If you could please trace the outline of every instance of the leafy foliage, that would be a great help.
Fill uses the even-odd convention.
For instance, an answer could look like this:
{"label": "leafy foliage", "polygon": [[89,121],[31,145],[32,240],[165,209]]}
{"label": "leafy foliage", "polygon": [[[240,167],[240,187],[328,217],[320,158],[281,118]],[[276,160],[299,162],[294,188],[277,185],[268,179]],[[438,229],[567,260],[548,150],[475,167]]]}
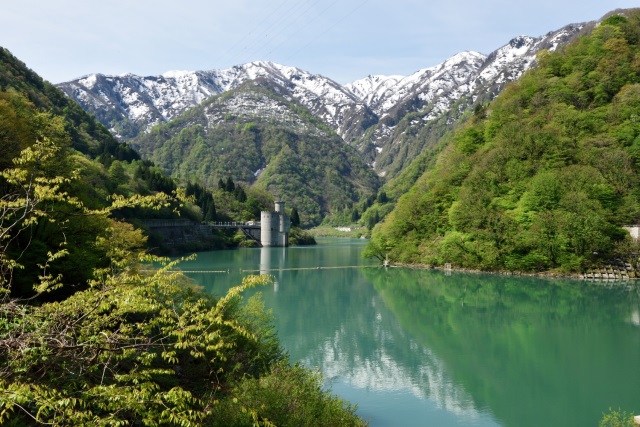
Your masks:
{"label": "leafy foliage", "polygon": [[294,246],[307,245],[315,245],[316,241],[314,237],[308,232],[303,230],[298,227],[292,227],[289,234],[289,244]]}
{"label": "leafy foliage", "polygon": [[604,414],[603,418],[600,420],[599,427],[635,427],[637,424],[634,422],[633,415],[620,410],[609,409],[611,410],[608,413]]}
{"label": "leafy foliage", "polygon": [[640,134],[637,118],[640,81],[638,38],[639,17],[637,11],[605,20],[589,35],[578,40],[561,52],[542,52],[538,68],[525,74],[519,82],[511,85],[481,114],[474,115],[449,141],[445,140],[436,162],[401,199],[383,224],[375,230],[372,251],[394,260],[441,265],[449,262],[459,267],[493,270],[548,270],[577,271],[616,254],[628,234],[619,227],[640,219],[638,155],[634,147]]}
{"label": "leafy foliage", "polygon": [[[236,389],[237,401],[227,401],[223,408],[221,416],[213,421],[212,425],[219,426],[241,426],[267,420],[270,424],[282,427],[315,426],[364,426],[364,422],[353,415],[354,408],[337,397],[327,394],[323,388],[321,375],[312,373],[299,365],[290,366],[287,364],[279,363],[273,365],[270,372],[262,377],[243,381]],[[261,413],[260,418],[256,419],[256,413]]]}
{"label": "leafy foliage", "polygon": [[[138,264],[155,260],[144,253],[144,236],[130,225],[106,218],[112,210],[130,204],[157,204],[157,199],[116,199],[112,206],[100,211],[85,211],[90,215],[102,216],[110,225],[103,237],[98,237],[96,245],[104,249],[109,265],[96,269],[87,289],[76,292],[61,301],[41,304],[26,304],[8,297],[12,281],[11,270],[20,266],[3,248],[0,252],[3,270],[0,307],[0,422],[11,420],[19,425],[33,422],[57,425],[97,425],[160,424],[193,426],[217,420],[221,401],[238,402],[228,388],[236,382],[239,390],[284,358],[273,331],[258,308],[241,309],[238,296],[243,289],[265,281],[265,277],[249,277],[217,301],[185,284],[183,276],[171,270],[175,263],[167,263],[152,275],[141,272]],[[269,426],[269,418],[301,417],[319,403],[346,425],[361,424],[351,408],[319,389],[319,379],[303,380],[308,376],[303,369],[284,365],[267,376],[280,385],[287,375],[298,375],[287,381],[302,393],[301,408],[285,409],[273,405],[275,390],[262,393],[269,407],[241,405],[234,425],[248,425],[239,414],[250,414],[250,419]],[[39,179],[29,197],[10,196],[2,205],[2,234],[6,241],[33,222],[52,221],[53,217],[38,208],[49,200],[77,204],[73,197],[60,191],[57,177],[50,180]],[[11,184],[30,182],[31,176],[21,167],[33,158],[44,159],[57,152],[55,145],[37,143],[23,151],[15,167],[4,170],[2,176]],[[49,290],[65,283],[64,276],[51,277],[44,264],[42,274],[34,286],[38,298]],[[48,255],[47,263],[53,263],[67,254],[64,248]],[[311,416],[324,414],[316,411]]]}
{"label": "leafy foliage", "polygon": [[[204,417],[204,409],[214,401],[200,399],[205,395],[218,390],[232,378],[239,377],[244,373],[257,374],[273,359],[281,359],[279,347],[265,344],[257,351],[260,341],[247,327],[240,325],[233,312],[239,289],[232,290],[226,297],[217,302],[181,284],[177,276],[162,270],[148,277],[136,277],[126,270],[114,275],[110,274],[92,283],[91,289],[77,293],[64,301],[32,307],[7,304],[3,305],[2,342],[3,364],[0,378],[0,406],[6,416],[70,425],[97,422],[111,425],[123,421],[151,425],[162,423],[194,425]],[[257,283],[259,278],[245,280],[244,287]]]}

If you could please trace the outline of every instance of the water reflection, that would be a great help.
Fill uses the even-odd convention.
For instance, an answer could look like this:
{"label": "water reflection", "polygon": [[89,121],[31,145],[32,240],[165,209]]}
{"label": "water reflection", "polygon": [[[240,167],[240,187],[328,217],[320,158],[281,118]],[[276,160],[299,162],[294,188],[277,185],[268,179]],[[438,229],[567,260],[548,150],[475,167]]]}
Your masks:
{"label": "water reflection", "polygon": [[[274,292],[278,291],[280,283],[282,279],[282,274],[286,266],[288,249],[284,247],[273,248],[269,247],[263,247],[259,249],[260,251],[260,256],[259,273],[262,275],[270,275],[273,279],[273,288]],[[272,263],[272,258],[275,260]]]}
{"label": "water reflection", "polygon": [[640,326],[640,311],[634,311],[631,315],[630,321],[633,325],[638,326]]}
{"label": "water reflection", "polygon": [[[476,405],[472,396],[454,380],[443,361],[430,349],[405,330],[394,313],[389,310],[361,269],[332,270],[285,272],[277,299],[266,302],[273,308],[280,337],[294,360],[301,360],[305,365],[318,368],[329,380],[347,384],[354,389],[363,389],[372,393],[407,394],[416,398],[416,402],[427,402],[433,409],[453,414],[452,422],[466,421],[472,425],[496,426],[484,410]],[[357,402],[365,417],[375,418],[375,411],[381,409],[369,407],[367,400]],[[424,421],[408,413],[399,425],[423,425]],[[367,270],[369,275],[384,274],[384,269]]]}
{"label": "water reflection", "polygon": [[556,282],[531,279],[455,274],[451,277],[428,271],[397,270],[384,275],[366,272],[386,304],[409,334],[438,356],[455,382],[473,397],[476,407],[487,407],[504,426],[537,426],[541,425],[566,426],[596,425],[602,414],[611,406],[632,409],[638,405],[636,387],[640,380],[640,335],[628,320],[639,308],[637,288],[608,288],[573,282]]}
{"label": "water reflection", "polygon": [[[467,421],[480,419],[480,411],[476,407],[471,397],[463,388],[453,382],[442,361],[431,351],[408,337],[399,343],[382,325],[373,322],[371,332],[374,342],[384,344],[367,354],[359,355],[348,350],[353,347],[352,335],[345,329],[336,332],[333,338],[324,342],[302,360],[306,365],[319,367],[327,378],[346,382],[354,387],[378,392],[407,393],[421,400],[430,400],[436,407],[450,412]],[[405,360],[398,357],[396,347],[403,347],[411,352],[416,363],[407,364]]]}
{"label": "water reflection", "polygon": [[636,387],[640,380],[640,313],[637,288],[608,288],[573,282],[555,282],[523,278],[454,274],[418,270],[371,268],[316,269],[331,266],[353,266],[364,262],[359,255],[363,246],[336,244],[309,248],[269,248],[201,254],[199,269],[230,269],[231,274],[202,276],[195,278],[212,292],[220,295],[250,270],[274,275],[277,286],[262,291],[267,308],[272,308],[278,333],[291,358],[320,369],[338,388],[342,396],[358,404],[360,412],[374,427],[382,425],[564,426],[595,425],[609,406],[638,411]]}
{"label": "water reflection", "polygon": [[272,254],[271,248],[260,248],[260,267],[259,269],[261,274],[267,275],[271,273],[271,252]]}

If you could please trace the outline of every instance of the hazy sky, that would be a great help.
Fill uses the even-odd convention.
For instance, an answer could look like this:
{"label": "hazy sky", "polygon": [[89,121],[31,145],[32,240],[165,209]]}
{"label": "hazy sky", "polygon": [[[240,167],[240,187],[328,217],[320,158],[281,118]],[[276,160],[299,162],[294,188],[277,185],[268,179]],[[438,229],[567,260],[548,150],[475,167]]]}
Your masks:
{"label": "hazy sky", "polygon": [[420,69],[435,65],[460,51],[472,50],[487,54],[519,35],[539,36],[570,23],[597,20],[609,10],[639,6],[632,0],[538,0],[534,1],[476,0],[177,0],[4,0],[1,11],[0,43],[44,78],[54,83],[65,81],[91,73],[157,75],[169,70],[201,70],[222,69],[256,60],[268,60],[324,75],[344,84],[371,74],[410,74]]}

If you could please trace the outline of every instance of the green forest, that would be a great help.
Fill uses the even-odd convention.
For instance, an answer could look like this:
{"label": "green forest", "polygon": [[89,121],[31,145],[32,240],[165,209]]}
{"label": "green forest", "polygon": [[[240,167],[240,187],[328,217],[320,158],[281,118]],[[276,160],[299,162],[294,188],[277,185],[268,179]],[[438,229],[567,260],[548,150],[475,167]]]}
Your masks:
{"label": "green forest", "polygon": [[[203,292],[174,270],[176,262],[148,255],[146,234],[124,220],[139,218],[191,216],[200,220],[237,211],[216,210],[211,192],[192,182],[182,189],[150,162],[143,162],[133,150],[114,140],[102,126],[5,50],[1,49],[0,68],[0,144],[3,154],[0,164],[0,424],[10,426],[54,425],[81,426],[165,425],[186,426],[270,426],[363,425],[352,406],[326,391],[320,375],[289,361],[274,332],[272,320],[258,296],[243,302],[242,290],[270,282],[268,276],[250,276],[219,299]],[[219,190],[240,203],[250,200],[252,194],[235,191]]]}
{"label": "green forest", "polygon": [[435,161],[429,160],[429,168],[400,200],[395,208],[376,229],[367,254],[399,262],[440,266],[449,262],[454,267],[498,271],[557,271],[561,273],[579,272],[614,258],[630,256],[636,249],[623,225],[637,223],[640,218],[639,168],[640,152],[640,14],[636,11],[626,17],[617,15],[606,19],[590,33],[557,52],[544,51],[537,59],[537,67],[509,86],[490,104],[477,106],[464,125],[440,141]]}

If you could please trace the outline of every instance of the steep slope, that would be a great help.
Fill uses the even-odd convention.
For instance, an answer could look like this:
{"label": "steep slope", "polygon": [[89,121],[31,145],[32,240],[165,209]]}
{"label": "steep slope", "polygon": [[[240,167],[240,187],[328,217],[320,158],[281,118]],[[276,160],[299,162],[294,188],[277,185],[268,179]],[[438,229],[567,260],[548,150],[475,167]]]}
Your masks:
{"label": "steep slope", "polygon": [[578,272],[611,257],[630,253],[628,233],[620,227],[640,220],[640,197],[637,184],[640,178],[640,126],[636,120],[640,105],[640,11],[632,10],[605,20],[589,34],[560,51],[547,53],[539,57],[538,67],[507,88],[486,109],[477,109],[472,119],[445,144],[436,162],[400,200],[396,208],[376,231],[370,253],[396,260],[440,265],[447,263],[467,268],[539,271],[553,269]]}
{"label": "steep slope", "polygon": [[[41,274],[64,275],[67,286],[47,294],[46,298],[54,299],[78,289],[93,275],[89,265],[103,265],[107,258],[106,251],[96,245],[96,238],[104,236],[109,223],[82,214],[82,208],[77,204],[67,202],[70,194],[88,208],[102,208],[109,204],[108,195],[116,193],[119,184],[110,173],[109,164],[120,165],[139,157],[135,151],[114,139],[103,126],[55,87],[44,80],[4,48],[0,48],[0,172],[5,172],[13,168],[29,173],[0,176],[0,196],[3,206],[0,210],[0,227],[4,236],[0,245],[0,280],[3,286],[13,260],[25,267],[12,277],[10,291],[12,296],[26,297],[34,294],[33,285]],[[38,202],[40,211],[36,211],[37,218],[51,218],[26,223],[22,220]],[[55,261],[49,258],[61,248],[65,248],[66,255]],[[20,162],[15,162],[27,149],[36,154],[31,158],[25,155]],[[10,238],[6,237],[10,228],[20,231]],[[65,215],[72,215],[72,220],[63,219]]]}
{"label": "steep slope", "polygon": [[[119,160],[126,160],[139,159],[138,155],[125,144],[118,142],[95,118],[88,114],[75,102],[67,97],[53,85],[44,80],[13,55],[7,49],[0,47],[0,91],[14,90],[24,96],[39,109],[57,115],[63,116],[66,122],[66,129],[70,136],[73,147],[84,154],[94,157],[102,155],[114,157]],[[9,160],[9,155],[4,157]]]}
{"label": "steep slope", "polygon": [[[421,109],[437,100],[441,102],[458,97],[463,93],[469,92],[472,88],[467,88],[471,81],[470,77],[474,76],[486,61],[486,56],[476,52],[462,52],[433,67],[421,70],[407,77],[393,76],[386,78],[379,76],[371,76],[363,80],[354,82],[346,87],[359,95],[366,104],[381,118],[398,115],[400,108],[406,104],[413,104],[413,109]],[[447,106],[442,104],[439,111]]]}
{"label": "steep slope", "polygon": [[432,146],[450,129],[476,106],[491,101],[508,83],[516,80],[535,63],[536,55],[542,50],[556,50],[592,24],[572,24],[537,38],[522,36],[515,38],[487,56],[474,52],[462,52],[434,67],[421,70],[408,77],[393,76],[386,78],[382,76],[373,76],[346,86],[354,93],[379,117],[379,122],[368,129],[355,144],[380,175],[389,179],[395,177],[428,147]]}
{"label": "steep slope", "polygon": [[351,147],[345,144],[339,136],[301,105],[280,95],[286,91],[271,79],[258,79],[246,83],[217,97],[213,97],[166,124],[156,127],[132,140],[132,145],[138,149],[143,157],[149,158],[177,178],[195,180],[211,187],[230,176],[235,180],[265,189],[299,211],[303,225],[317,225],[327,213],[352,204],[376,191],[379,185],[378,179]]}
{"label": "steep slope", "polygon": [[[64,191],[73,195],[87,208],[98,209],[110,205],[112,196],[140,196],[162,193],[171,194],[177,187],[176,182],[150,162],[141,160],[137,152],[126,143],[118,142],[105,127],[57,88],[44,80],[5,49],[0,49],[0,171],[14,166],[13,161],[23,149],[33,146],[35,139],[56,143],[56,164],[39,159],[38,169],[45,169],[47,174],[56,174],[69,179],[64,185]],[[69,256],[63,259],[61,269],[67,269],[73,279],[89,273],[81,266],[93,263],[92,257],[104,257],[104,253],[96,248],[96,235],[103,235],[108,225],[90,222],[53,223],[37,227],[30,233],[22,233],[9,249],[21,251],[30,244],[44,252],[30,251],[30,258],[25,263],[27,267],[14,282],[18,284],[31,284],[39,271],[35,264],[45,264],[47,250],[66,239],[69,249]],[[199,189],[196,200],[180,209],[182,219],[199,220],[216,216],[212,192]],[[178,218],[172,208],[156,209],[121,209],[112,214],[119,219],[134,222],[140,227],[140,220]],[[230,238],[208,235],[202,245],[208,249],[231,245]],[[260,200],[255,207],[259,214],[260,208],[271,207],[273,202]],[[11,191],[0,178],[0,191]],[[222,209],[222,217],[232,209]],[[187,185],[187,195],[194,187]],[[158,241],[149,244],[157,249]],[[165,247],[166,250],[179,250],[175,247]],[[191,246],[183,250],[193,250],[196,246]],[[63,210],[78,208],[65,206]],[[231,219],[241,219],[234,215]]]}

